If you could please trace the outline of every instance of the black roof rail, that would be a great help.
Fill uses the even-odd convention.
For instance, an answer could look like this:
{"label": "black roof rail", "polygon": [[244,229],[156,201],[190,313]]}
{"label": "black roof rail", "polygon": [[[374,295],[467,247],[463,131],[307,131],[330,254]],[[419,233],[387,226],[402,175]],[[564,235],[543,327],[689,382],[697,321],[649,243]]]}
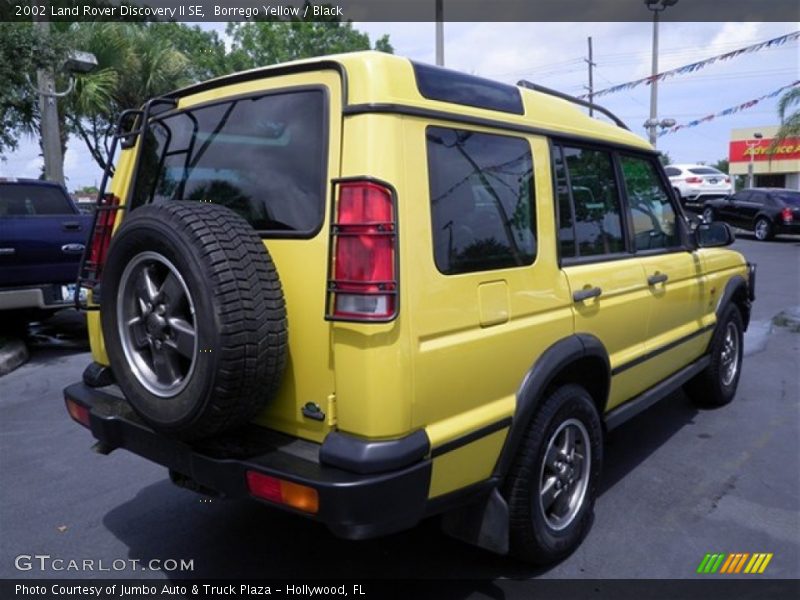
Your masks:
{"label": "black roof rail", "polygon": [[582,99],[553,89],[536,84],[526,80],[518,80],[517,86],[529,89],[557,97],[579,105],[588,108],[595,110],[602,113],[608,117],[618,126],[626,130],[630,131],[626,124],[617,116],[607,109],[594,103]]}

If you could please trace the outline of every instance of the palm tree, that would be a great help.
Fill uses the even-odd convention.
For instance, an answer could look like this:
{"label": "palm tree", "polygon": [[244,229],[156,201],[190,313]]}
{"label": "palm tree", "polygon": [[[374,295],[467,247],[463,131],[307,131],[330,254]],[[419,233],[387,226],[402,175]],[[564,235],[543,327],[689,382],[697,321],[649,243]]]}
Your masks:
{"label": "palm tree", "polygon": [[780,128],[775,138],[770,146],[770,150],[774,150],[781,142],[790,137],[800,137],[800,107],[794,109],[794,111],[787,115],[790,108],[795,105],[800,105],[800,87],[793,87],[782,95],[778,103],[778,112],[781,122]]}
{"label": "palm tree", "polygon": [[71,24],[68,30],[75,47],[91,52],[98,58],[98,69],[77,78],[75,91],[67,100],[65,110],[70,128],[83,140],[98,165],[104,169],[108,158],[105,151],[106,136],[122,111],[128,108],[138,108],[151,97],[161,95],[189,82],[189,59],[163,36],[156,35],[153,25],[140,23],[89,22]]}

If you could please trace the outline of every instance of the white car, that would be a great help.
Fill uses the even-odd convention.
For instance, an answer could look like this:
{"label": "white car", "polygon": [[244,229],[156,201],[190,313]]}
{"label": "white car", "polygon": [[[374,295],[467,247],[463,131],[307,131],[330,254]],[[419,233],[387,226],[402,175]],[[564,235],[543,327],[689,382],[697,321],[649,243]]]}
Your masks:
{"label": "white car", "polygon": [[696,164],[676,164],[666,166],[665,171],[677,196],[684,206],[701,208],[704,200],[715,198],[724,197],[732,193],[731,177],[711,166]]}

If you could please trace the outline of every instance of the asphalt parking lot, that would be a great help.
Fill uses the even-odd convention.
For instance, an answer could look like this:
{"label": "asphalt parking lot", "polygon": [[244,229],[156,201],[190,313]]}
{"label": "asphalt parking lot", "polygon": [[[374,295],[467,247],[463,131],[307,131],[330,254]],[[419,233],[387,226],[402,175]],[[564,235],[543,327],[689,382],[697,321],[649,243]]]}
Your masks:
{"label": "asphalt parking lot", "polygon": [[[441,534],[434,518],[405,533],[366,542],[341,541],[314,523],[245,501],[210,501],[170,484],[165,470],[119,449],[107,457],[91,452],[92,437],[67,417],[60,390],[78,379],[89,357],[81,343],[48,342],[48,332],[41,334],[28,363],[0,381],[0,577],[159,577],[290,578],[294,577],[495,579],[500,578],[692,578],[705,553],[766,552],[775,554],[762,578],[800,578],[800,333],[773,322],[780,313],[800,306],[800,239],[790,237],[762,244],[745,235],[733,246],[758,265],[758,296],[746,342],[746,357],[738,395],[730,406],[715,410],[698,410],[680,392],[608,435],[606,461],[593,527],[581,547],[563,563],[540,570],[460,543]],[[117,572],[18,571],[15,556],[38,553],[69,559],[193,560],[192,572],[125,570]],[[60,317],[75,328],[75,317]]]}

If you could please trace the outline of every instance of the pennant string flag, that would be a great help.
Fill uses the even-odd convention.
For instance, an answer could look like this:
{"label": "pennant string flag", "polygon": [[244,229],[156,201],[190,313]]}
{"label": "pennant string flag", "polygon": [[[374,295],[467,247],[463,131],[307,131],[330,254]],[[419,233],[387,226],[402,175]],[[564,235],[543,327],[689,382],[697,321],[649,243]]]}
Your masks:
{"label": "pennant string flag", "polygon": [[717,113],[711,114],[684,124],[679,124],[662,131],[658,135],[659,137],[676,132],[682,129],[693,127],[712,120],[718,117],[727,116],[752,107],[764,100],[775,97],[784,91],[800,85],[800,79],[790,84],[786,85],[760,97],[743,103],[733,107],[727,108]]}
{"label": "pennant string flag", "polygon": [[[718,61],[725,61],[743,54],[756,52],[765,48],[777,47],[796,40],[800,37],[800,30],[778,37],[715,56],[687,65],[635,80],[612,86],[593,93],[593,98],[632,89],[642,84],[649,85],[655,80],[662,81],[670,77],[692,73]],[[589,94],[582,94],[580,98],[588,98]]]}

